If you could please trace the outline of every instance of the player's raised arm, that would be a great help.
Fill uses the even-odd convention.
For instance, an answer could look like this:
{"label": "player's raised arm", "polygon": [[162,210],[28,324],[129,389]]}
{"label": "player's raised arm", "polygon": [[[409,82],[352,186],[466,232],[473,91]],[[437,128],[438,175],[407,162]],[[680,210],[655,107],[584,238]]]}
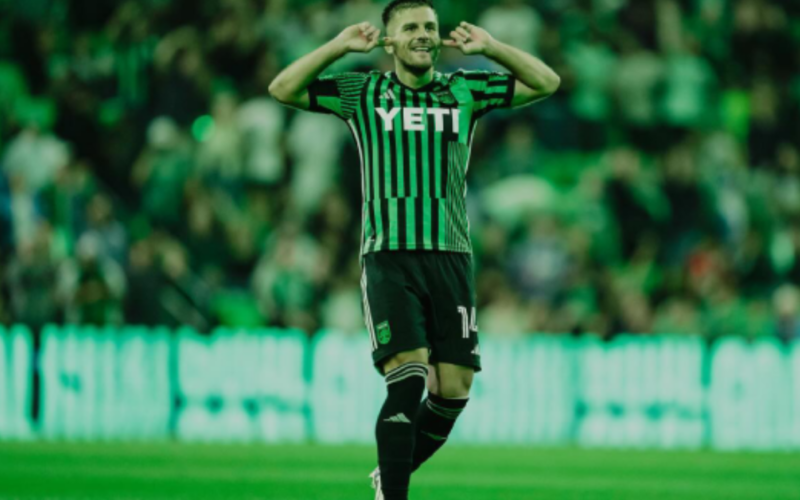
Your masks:
{"label": "player's raised arm", "polygon": [[451,39],[442,41],[445,46],[459,49],[466,55],[472,55],[481,54],[495,61],[509,70],[516,80],[513,99],[511,103],[513,107],[523,106],[547,97],[555,92],[560,85],[560,77],[548,66],[544,62],[532,55],[495,39],[484,29],[463,21],[455,30],[450,33]]}
{"label": "player's raised arm", "polygon": [[338,59],[351,52],[369,52],[378,46],[380,38],[380,30],[368,22],[347,27],[335,38],[321,47],[296,61],[281,72],[269,86],[269,92],[275,99],[284,104],[306,110],[310,108],[311,103],[307,88],[324,70]]}

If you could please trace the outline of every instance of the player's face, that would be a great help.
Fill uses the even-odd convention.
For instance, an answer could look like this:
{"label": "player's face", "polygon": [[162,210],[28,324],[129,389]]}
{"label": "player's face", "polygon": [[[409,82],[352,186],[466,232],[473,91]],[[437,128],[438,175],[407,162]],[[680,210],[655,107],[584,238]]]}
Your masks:
{"label": "player's face", "polygon": [[434,10],[428,7],[416,7],[402,10],[396,13],[390,22],[387,30],[389,35],[394,40],[393,47],[387,48],[403,65],[413,72],[420,73],[427,71],[434,65],[438,58],[441,50],[441,41],[437,16]]}

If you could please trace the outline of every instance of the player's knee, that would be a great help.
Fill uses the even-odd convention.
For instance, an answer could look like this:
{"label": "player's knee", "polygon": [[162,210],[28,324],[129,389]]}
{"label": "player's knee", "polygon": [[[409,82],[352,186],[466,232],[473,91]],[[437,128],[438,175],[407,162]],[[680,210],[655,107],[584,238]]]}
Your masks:
{"label": "player's knee", "polygon": [[444,376],[440,374],[437,386],[437,395],[448,399],[465,398],[469,396],[474,376],[474,371],[470,369],[456,370]]}
{"label": "player's knee", "polygon": [[428,348],[422,348],[414,350],[402,352],[394,355],[386,359],[383,364],[383,370],[384,374],[388,373],[396,368],[409,363],[421,363],[427,365],[428,363]]}

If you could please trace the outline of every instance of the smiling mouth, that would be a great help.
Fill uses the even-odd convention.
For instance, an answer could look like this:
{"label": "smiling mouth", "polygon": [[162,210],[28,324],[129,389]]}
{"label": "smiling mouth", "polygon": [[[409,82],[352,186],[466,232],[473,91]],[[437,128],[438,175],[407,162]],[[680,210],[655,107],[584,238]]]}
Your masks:
{"label": "smiling mouth", "polygon": [[421,53],[429,53],[433,50],[432,49],[431,47],[417,47],[412,49],[412,52]]}

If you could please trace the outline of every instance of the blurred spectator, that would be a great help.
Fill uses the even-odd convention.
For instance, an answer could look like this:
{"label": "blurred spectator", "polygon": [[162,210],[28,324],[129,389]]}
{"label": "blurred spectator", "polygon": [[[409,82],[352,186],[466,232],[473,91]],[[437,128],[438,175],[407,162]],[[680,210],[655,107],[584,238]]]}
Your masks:
{"label": "blurred spectator", "polygon": [[712,118],[710,114],[715,107],[714,102],[716,95],[716,77],[710,64],[699,54],[700,48],[694,38],[688,38],[669,55],[665,62],[665,83],[663,108],[665,121],[669,126],[684,128],[701,128],[711,123]]}
{"label": "blurred spectator", "polygon": [[649,209],[642,193],[641,168],[641,158],[639,154],[629,149],[619,149],[609,153],[609,160],[611,164],[611,175],[606,183],[605,194],[607,202],[618,226],[621,248],[624,258],[629,257],[642,237],[656,229],[656,219]]}
{"label": "blurred spectator", "polygon": [[161,302],[161,298],[158,293],[162,285],[162,277],[157,266],[157,257],[155,245],[152,239],[144,239],[134,243],[129,250],[127,274],[128,280],[128,290],[124,303],[124,317],[127,324],[153,327],[168,324]]}
{"label": "blurred spectator", "polygon": [[697,335],[702,332],[702,328],[698,309],[692,301],[679,297],[675,297],[670,299],[661,305],[656,312],[653,327],[653,333],[674,335],[678,334],[693,335]]}
{"label": "blurred spectator", "polygon": [[533,217],[529,223],[525,237],[510,250],[509,271],[516,289],[520,291],[525,299],[535,299],[550,303],[557,299],[564,290],[571,262],[565,243],[564,233],[560,228],[557,221],[550,216]]}
{"label": "blurred spectator", "polygon": [[795,218],[800,217],[800,153],[798,150],[798,145],[788,143],[784,143],[779,146],[777,157],[777,170],[775,180],[775,195],[777,199],[777,208],[787,216],[791,218]]}
{"label": "blurred spectator", "polygon": [[146,104],[150,96],[152,62],[158,40],[154,34],[149,15],[139,3],[132,1],[126,1],[120,5],[107,26],[107,32],[109,40],[113,47],[113,56],[118,88],[118,94],[124,104],[133,108],[141,108]]}
{"label": "blurred spectator", "polygon": [[365,21],[369,21],[378,26],[381,21],[382,8],[380,4],[369,0],[345,0],[339,8],[335,12],[338,22],[337,29],[341,30],[345,27]]}
{"label": "blurred spectator", "polygon": [[503,274],[496,271],[488,271],[483,278],[482,297],[484,304],[480,307],[479,322],[479,327],[482,333],[500,337],[522,337],[528,332],[530,323],[526,307],[518,292],[514,290]]}
{"label": "blurred spectator", "polygon": [[783,285],[773,294],[773,306],[775,315],[777,319],[776,323],[777,327],[776,335],[780,339],[788,344],[800,339],[800,288],[790,285]]}
{"label": "blurred spectator", "polygon": [[746,302],[736,294],[736,290],[730,282],[722,282],[710,290],[705,296],[705,305],[703,318],[704,334],[710,340],[725,336],[744,335],[745,331],[744,326],[747,320]]}
{"label": "blurred spectator", "polygon": [[[85,225],[86,208],[92,198],[99,190],[97,180],[92,174],[87,164],[83,161],[75,161],[59,172],[58,176],[55,182],[47,187],[40,196],[44,216],[53,224],[54,230],[64,238],[69,245],[78,238]],[[127,229],[117,221],[117,233],[122,232],[121,237],[127,238]]]}
{"label": "blurred spectator", "polygon": [[663,158],[661,187],[669,215],[666,219],[664,230],[665,256],[668,261],[679,262],[701,238],[702,234],[713,234],[713,226],[708,219],[707,201],[698,180],[693,152],[687,146],[678,146],[669,151]]}
{"label": "blurred spectator", "polygon": [[14,175],[8,179],[8,183],[0,192],[0,210],[2,210],[2,224],[7,231],[3,236],[9,240],[4,243],[12,247],[26,244],[33,240],[42,220],[42,207],[37,196],[28,190],[22,176]]}
{"label": "blurred spectator", "polygon": [[[342,151],[343,141],[350,137],[347,129],[330,116],[304,113],[296,116],[288,132],[288,150],[294,159],[294,167],[291,189],[293,207],[302,216],[308,216],[317,206],[324,193],[328,191],[338,176],[337,170],[341,168],[358,169],[360,165],[345,165],[339,166],[338,161]],[[314,147],[308,147],[312,140]]]}
{"label": "blurred spectator", "polygon": [[210,312],[211,301],[210,290],[202,280],[192,273],[185,250],[177,242],[168,240],[160,243],[160,271],[163,277],[163,284],[158,291],[160,304],[164,311],[165,325],[173,327],[188,326],[199,332],[208,332],[213,325]]}
{"label": "blurred spectator", "polygon": [[256,15],[253,3],[245,0],[223,0],[214,16],[208,33],[209,59],[217,74],[238,82],[246,79],[255,65],[258,55],[258,34],[256,30]]}
{"label": "blurred spectator", "polygon": [[158,44],[154,57],[155,68],[158,72],[155,99],[155,115],[170,117],[180,126],[190,125],[195,119],[205,111],[211,78],[203,55],[199,34],[191,28],[183,28],[167,35]]}
{"label": "blurred spectator", "polygon": [[357,284],[359,280],[359,270],[355,261],[349,266],[353,271],[342,274],[334,278],[321,306],[321,327],[349,335],[360,334],[364,327],[362,308],[362,298],[361,289]]}
{"label": "blurred spectator", "polygon": [[320,258],[322,253],[318,243],[310,236],[303,233],[300,225],[291,221],[286,221],[271,238],[253,276],[252,287],[264,315],[271,324],[302,329],[311,333],[316,327],[317,321],[313,314],[319,286],[329,271],[329,263]]}
{"label": "blurred spectator", "polygon": [[538,44],[543,22],[538,12],[523,0],[502,0],[499,4],[488,7],[479,18],[477,24],[494,34],[502,41],[529,53],[538,54]]}
{"label": "blurred spectator", "polygon": [[15,137],[10,141],[0,164],[3,173],[7,176],[15,179],[14,183],[19,189],[33,193],[37,193],[50,184],[54,182],[60,170],[66,167],[70,158],[68,145],[55,136],[40,129],[38,125],[26,127]]}
{"label": "blurred spectator", "polygon": [[618,106],[622,125],[627,133],[629,139],[635,146],[649,152],[655,152],[661,149],[663,140],[659,132],[660,117],[658,113],[657,94],[665,69],[664,62],[659,55],[645,49],[636,38],[623,34],[620,38],[621,54],[619,62],[615,69],[612,83],[615,100]]}
{"label": "blurred spectator", "polygon": [[123,320],[122,304],[126,288],[126,280],[123,268],[111,258],[101,252],[101,242],[95,235],[87,234],[78,239],[75,260],[66,262],[60,285],[62,293],[67,298],[65,319],[68,323],[98,325],[121,325]]}
{"label": "blurred spectator", "polygon": [[282,135],[286,125],[285,108],[273,100],[260,97],[246,101],[239,107],[237,119],[241,137],[243,164],[243,174],[248,182],[266,186],[277,186],[285,177],[285,152]]}
{"label": "blurred spectator", "polygon": [[768,294],[775,282],[776,276],[770,253],[770,240],[761,232],[754,229],[747,236],[736,261],[736,270],[742,282],[742,291],[749,296],[763,296]]}
{"label": "blurred spectator", "polygon": [[99,254],[103,257],[109,258],[122,266],[126,261],[128,250],[127,232],[121,222],[116,218],[111,200],[103,194],[95,194],[88,203],[86,216],[87,226],[83,234],[90,237],[97,242]]}
{"label": "blurred spectator", "polygon": [[243,176],[242,145],[241,133],[235,121],[238,103],[236,98],[231,92],[223,92],[214,96],[212,103],[211,126],[207,136],[203,138],[198,150],[197,159],[197,173],[207,185],[223,186],[235,192],[239,189]]}
{"label": "blurred spectator", "polygon": [[171,119],[161,117],[154,120],[148,128],[147,135],[148,143],[137,160],[132,173],[132,181],[141,191],[142,206],[146,214],[156,223],[173,228],[180,223],[180,209],[184,191],[192,169],[192,150],[187,138]]}
{"label": "blurred spectator", "polygon": [[617,282],[626,289],[639,290],[652,298],[660,288],[663,281],[663,269],[658,263],[659,240],[653,235],[645,235],[638,243],[632,255],[616,271]]}
{"label": "blurred spectator", "polygon": [[789,235],[791,243],[791,262],[787,274],[788,279],[796,286],[800,286],[800,220],[798,220],[789,228]]}
{"label": "blurred spectator", "polygon": [[653,327],[653,313],[650,303],[644,295],[636,291],[628,290],[619,290],[615,295],[615,304],[612,312],[611,335],[630,334],[642,334],[651,332]]}
{"label": "blurred spectator", "polygon": [[185,229],[182,233],[182,240],[188,251],[192,261],[196,263],[195,267],[204,278],[214,280],[216,275],[222,274],[227,260],[226,242],[223,228],[214,211],[213,202],[209,194],[202,190],[198,190],[188,201],[188,207],[186,212]]}
{"label": "blurred spectator", "polygon": [[64,320],[64,296],[59,296],[57,289],[54,285],[59,281],[60,263],[52,251],[52,230],[47,224],[37,226],[35,235],[17,244],[16,252],[8,262],[5,271],[4,282],[8,285],[9,298],[8,311],[15,322],[23,323],[37,330],[49,323],[56,323]]}
{"label": "blurred spectator", "polygon": [[617,56],[595,32],[586,40],[577,40],[566,47],[566,59],[574,71],[575,85],[572,95],[572,108],[579,121],[580,130],[579,134],[581,147],[587,150],[598,150],[606,145],[607,137],[607,123],[612,113],[612,99],[610,93],[613,75],[617,65]]}
{"label": "blurred spectator", "polygon": [[750,154],[750,161],[753,166],[767,167],[775,163],[777,149],[781,141],[783,127],[780,104],[780,98],[773,82],[759,78],[754,84],[751,90],[751,99],[750,108],[751,120],[748,147]]}

